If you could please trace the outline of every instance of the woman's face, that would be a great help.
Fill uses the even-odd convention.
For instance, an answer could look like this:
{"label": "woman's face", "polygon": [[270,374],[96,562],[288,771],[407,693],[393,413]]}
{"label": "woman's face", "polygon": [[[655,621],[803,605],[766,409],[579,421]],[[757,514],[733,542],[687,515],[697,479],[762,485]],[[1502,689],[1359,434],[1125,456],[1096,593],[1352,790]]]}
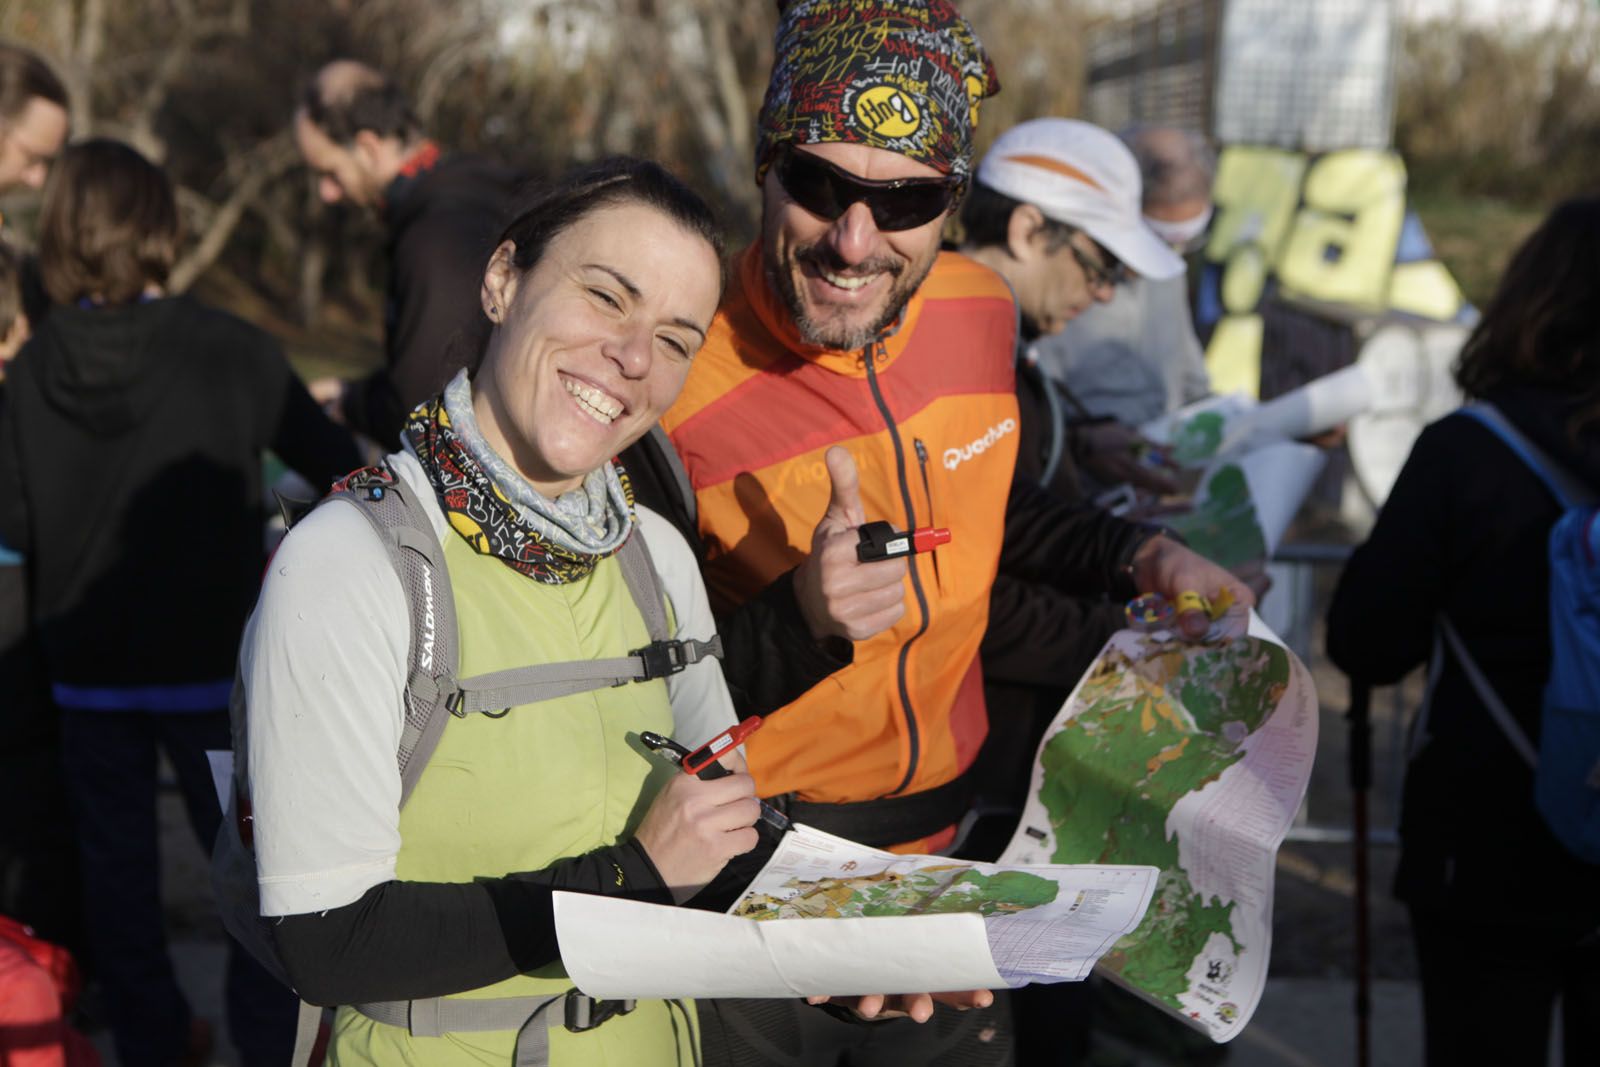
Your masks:
{"label": "woman's face", "polygon": [[473,403],[479,426],[490,446],[510,461],[535,488],[551,498],[580,485],[585,476],[646,433],[679,394],[693,356],[703,342],[719,300],[720,273],[715,251],[708,243],[653,207],[632,203],[595,210],[551,241],[540,261],[524,274],[511,265],[511,244],[498,248],[484,276],[484,310],[497,323],[475,383]]}

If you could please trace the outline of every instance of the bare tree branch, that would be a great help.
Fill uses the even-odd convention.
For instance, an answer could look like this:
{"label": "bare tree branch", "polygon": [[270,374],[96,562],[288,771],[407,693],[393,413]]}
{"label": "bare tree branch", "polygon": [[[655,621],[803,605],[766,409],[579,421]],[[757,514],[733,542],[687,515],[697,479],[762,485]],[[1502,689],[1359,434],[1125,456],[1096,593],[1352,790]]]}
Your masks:
{"label": "bare tree branch", "polygon": [[289,133],[284,131],[261,144],[249,154],[252,158],[243,179],[235,186],[229,196],[215,211],[204,233],[196,244],[174,267],[169,276],[168,287],[172,292],[183,292],[220,255],[249,204],[259,196],[268,183],[288,170],[297,158]]}

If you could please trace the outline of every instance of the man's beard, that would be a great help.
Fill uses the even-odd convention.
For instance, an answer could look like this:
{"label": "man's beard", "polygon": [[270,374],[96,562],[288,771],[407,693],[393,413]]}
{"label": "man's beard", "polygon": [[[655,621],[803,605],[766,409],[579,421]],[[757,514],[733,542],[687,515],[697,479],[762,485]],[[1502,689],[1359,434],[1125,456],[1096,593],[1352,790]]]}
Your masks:
{"label": "man's beard", "polygon": [[[824,242],[819,240],[794,251],[787,263],[775,263],[771,243],[767,245],[766,274],[788,310],[803,340],[809,344],[831,349],[848,351],[866,347],[896,321],[932,266],[933,257],[920,266],[884,257],[866,260],[853,265],[843,263]],[[861,309],[831,309],[824,315],[809,314],[795,277],[808,262],[838,275],[856,275],[881,272],[891,275],[891,285],[880,312],[865,325],[859,326],[840,320]]]}

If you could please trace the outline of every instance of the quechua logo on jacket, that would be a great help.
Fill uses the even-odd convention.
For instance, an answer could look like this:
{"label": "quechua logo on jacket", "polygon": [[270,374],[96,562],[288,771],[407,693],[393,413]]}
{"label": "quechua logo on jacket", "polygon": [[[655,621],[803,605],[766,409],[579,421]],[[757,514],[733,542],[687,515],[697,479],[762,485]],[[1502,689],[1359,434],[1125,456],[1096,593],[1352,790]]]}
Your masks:
{"label": "quechua logo on jacket", "polygon": [[947,448],[942,455],[943,465],[949,470],[954,471],[960,464],[985,452],[1005,436],[1016,431],[1018,425],[1016,419],[1008,417],[999,423],[993,426],[982,436],[963,446]]}

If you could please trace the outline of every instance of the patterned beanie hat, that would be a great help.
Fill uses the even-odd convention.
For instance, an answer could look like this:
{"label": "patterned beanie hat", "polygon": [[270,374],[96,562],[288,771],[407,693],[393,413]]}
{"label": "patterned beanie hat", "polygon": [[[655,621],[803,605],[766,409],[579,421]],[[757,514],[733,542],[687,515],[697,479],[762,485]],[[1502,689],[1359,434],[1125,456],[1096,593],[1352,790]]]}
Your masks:
{"label": "patterned beanie hat", "polygon": [[945,0],[780,0],[773,70],[760,113],[755,163],[759,181],[780,144],[856,143],[896,152],[952,175],[969,175],[981,99],[1000,91],[997,75],[971,25]]}

